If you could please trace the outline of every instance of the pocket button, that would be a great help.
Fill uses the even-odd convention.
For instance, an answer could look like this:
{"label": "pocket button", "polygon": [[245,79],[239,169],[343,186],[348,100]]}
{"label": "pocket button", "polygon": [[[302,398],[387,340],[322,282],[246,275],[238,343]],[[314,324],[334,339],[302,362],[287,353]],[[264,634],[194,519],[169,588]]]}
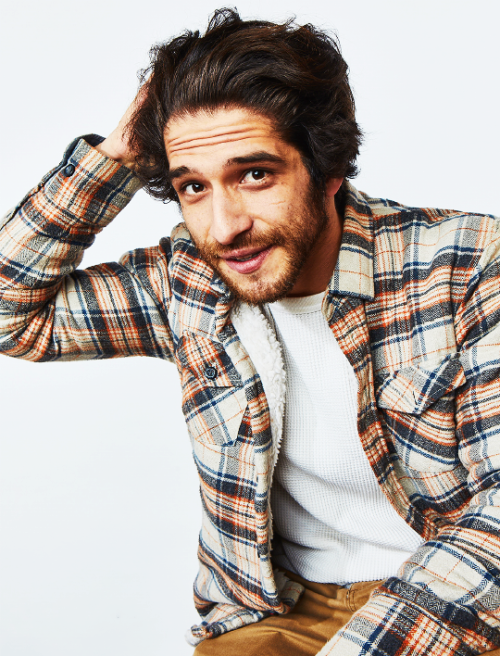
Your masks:
{"label": "pocket button", "polygon": [[214,366],[210,366],[205,369],[205,375],[209,380],[213,380],[216,378],[217,374],[217,370]]}

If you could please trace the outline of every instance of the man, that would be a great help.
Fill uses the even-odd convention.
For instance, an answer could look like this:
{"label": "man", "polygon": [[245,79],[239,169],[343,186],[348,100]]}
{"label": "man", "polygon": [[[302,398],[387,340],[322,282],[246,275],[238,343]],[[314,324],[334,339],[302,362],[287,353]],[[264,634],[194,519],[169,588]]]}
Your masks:
{"label": "man", "polygon": [[[345,64],[334,42],[312,27],[241,21],[233,11],[217,12],[203,36],[188,33],[157,49],[149,75],[134,106],[107,140],[91,136],[71,144],[61,165],[4,221],[1,245],[1,343],[5,354],[39,361],[148,354],[176,362],[181,379],[184,412],[200,477],[203,511],[195,601],[204,621],[189,634],[198,654],[478,654],[500,648],[498,576],[500,547],[497,498],[500,391],[499,228],[493,217],[411,208],[365,196],[351,186],[360,139]],[[83,250],[143,184],[154,197],[179,201],[185,222],[156,248],[136,250],[115,264],[76,270]]]}

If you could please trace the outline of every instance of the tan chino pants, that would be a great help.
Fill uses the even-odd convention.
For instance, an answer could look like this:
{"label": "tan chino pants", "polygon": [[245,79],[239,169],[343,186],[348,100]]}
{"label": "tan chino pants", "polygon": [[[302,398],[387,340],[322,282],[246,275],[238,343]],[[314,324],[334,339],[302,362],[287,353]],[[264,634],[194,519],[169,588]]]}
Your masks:
{"label": "tan chino pants", "polygon": [[[293,573],[287,572],[288,577],[303,584],[305,591],[294,608],[286,615],[271,616],[259,622],[229,632],[213,639],[208,639],[199,644],[194,651],[194,656],[315,656],[325,644],[342,626],[348,622],[353,613],[366,603],[371,593],[381,581],[359,582],[347,587],[331,584],[325,584],[310,582]],[[500,656],[500,648],[489,652],[489,656]]]}
{"label": "tan chino pants", "polygon": [[348,621],[353,613],[366,603],[373,589],[378,585],[380,581],[362,582],[353,584],[348,588],[337,585],[309,582],[294,574],[287,572],[288,577],[305,585],[305,590],[295,607],[288,614],[268,617],[260,622],[245,626],[215,638],[206,640],[196,647],[193,656],[315,656],[329,639]]}

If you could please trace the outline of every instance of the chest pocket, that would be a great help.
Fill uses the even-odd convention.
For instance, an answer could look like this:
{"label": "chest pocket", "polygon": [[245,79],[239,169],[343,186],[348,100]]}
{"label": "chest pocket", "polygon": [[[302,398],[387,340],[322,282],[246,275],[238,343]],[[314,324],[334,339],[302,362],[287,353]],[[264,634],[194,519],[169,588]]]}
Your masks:
{"label": "chest pocket", "polygon": [[242,421],[247,405],[246,397],[241,378],[224,349],[221,345],[199,335],[188,335],[183,337],[177,350],[177,357],[181,376],[182,390],[182,408],[190,435],[195,440],[210,445],[227,446],[233,444],[238,437]]}
{"label": "chest pocket", "polygon": [[457,448],[455,428],[455,390],[466,382],[465,375],[457,354],[453,353],[438,361],[424,361],[415,366],[404,367],[387,376],[377,378],[378,386],[376,394],[377,406],[382,410],[381,414],[397,453],[407,467],[423,472],[431,472],[448,471],[460,465]]}

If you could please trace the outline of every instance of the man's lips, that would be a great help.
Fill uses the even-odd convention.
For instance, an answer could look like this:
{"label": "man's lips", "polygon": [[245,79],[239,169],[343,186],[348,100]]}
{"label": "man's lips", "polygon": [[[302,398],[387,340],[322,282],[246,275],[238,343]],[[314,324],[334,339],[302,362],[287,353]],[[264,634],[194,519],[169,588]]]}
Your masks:
{"label": "man's lips", "polygon": [[261,249],[240,249],[220,256],[227,264],[230,268],[239,273],[244,274],[252,273],[258,270],[272,249],[272,246]]}

